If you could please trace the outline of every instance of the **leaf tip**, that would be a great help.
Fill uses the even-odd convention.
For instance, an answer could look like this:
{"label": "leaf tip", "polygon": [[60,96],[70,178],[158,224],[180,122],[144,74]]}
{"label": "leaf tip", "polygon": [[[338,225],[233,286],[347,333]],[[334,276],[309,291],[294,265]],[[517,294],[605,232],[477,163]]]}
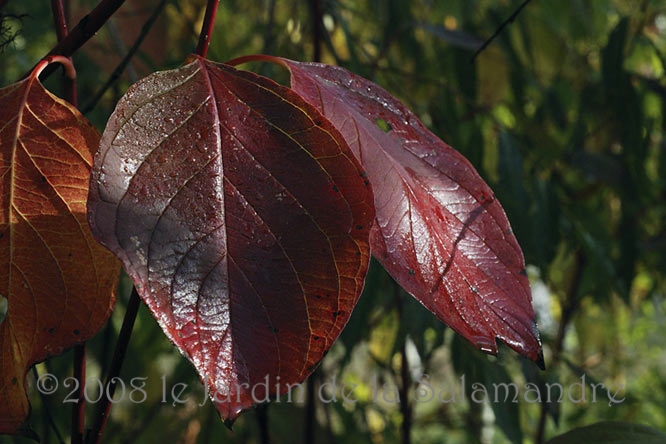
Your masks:
{"label": "leaf tip", "polygon": [[227,427],[229,431],[233,431],[233,424],[235,423],[236,417],[232,418],[228,418],[224,419],[223,424]]}
{"label": "leaf tip", "polygon": [[535,319],[532,324],[532,332],[535,339],[536,340],[537,350],[536,356],[532,359],[535,363],[542,371],[546,370],[545,366],[545,362],[542,343],[539,330]]}
{"label": "leaf tip", "polygon": [[534,360],[535,364],[539,367],[540,370],[544,371],[546,370],[544,356],[542,347],[540,347],[536,359]]}

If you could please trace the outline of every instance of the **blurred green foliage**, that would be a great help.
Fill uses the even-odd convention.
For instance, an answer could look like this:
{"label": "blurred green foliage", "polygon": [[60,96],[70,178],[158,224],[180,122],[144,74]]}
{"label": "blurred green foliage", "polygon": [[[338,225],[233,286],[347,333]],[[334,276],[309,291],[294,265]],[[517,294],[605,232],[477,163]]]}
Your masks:
{"label": "blurred green foliage", "polygon": [[[663,136],[666,123],[666,0],[533,1],[473,60],[474,51],[523,3],[517,0],[321,0],[324,41],[322,61],[341,65],[379,83],[410,106],[433,131],[468,157],[491,185],[506,210],[529,266],[548,370],[541,372],[504,348],[498,358],[486,356],[462,341],[395,285],[377,264],[372,264],[365,291],[346,329],[313,378],[314,388],[330,395],[326,381],[355,384],[353,402],[316,403],[315,410],[317,443],[404,443],[401,433],[407,420],[413,442],[471,443],[538,442],[578,427],[607,420],[641,423],[666,431],[666,341],[662,329],[666,323],[666,141]],[[126,400],[113,407],[107,442],[260,442],[257,415],[249,411],[238,420],[232,433],[222,425],[210,403],[198,408],[204,396],[193,370],[166,340],[146,309],[141,310],[122,375],[125,381],[146,376],[146,400],[135,403]],[[225,0],[221,4],[208,58],[220,61],[251,53],[264,52],[307,61],[314,53],[309,3],[268,0]],[[0,53],[0,85],[17,81],[56,42],[47,3],[26,0],[9,2],[2,12],[26,16],[2,22],[18,36]],[[179,65],[195,46],[204,3],[170,0],[150,45],[143,45],[131,66],[139,75]],[[95,42],[114,42],[114,34],[107,26],[75,58],[82,103],[98,91],[116,66],[102,63],[106,56]],[[303,402],[273,402],[267,410],[270,434],[275,442],[303,442],[306,409]],[[46,411],[66,437],[70,411],[61,404],[68,390],[41,399],[32,387],[32,424],[41,437],[55,439]],[[89,377],[96,378],[107,363],[121,321],[129,285],[125,280],[118,306],[107,327],[89,345]],[[524,391],[527,382],[544,391],[557,382],[567,389],[585,378],[587,401],[537,402]],[[519,402],[471,402],[475,382],[490,389],[496,384],[513,382],[520,388]],[[123,75],[88,115],[100,129],[133,76]],[[384,385],[414,392],[432,386],[443,399],[407,403],[384,402]],[[36,366],[40,373],[71,374],[71,352]],[[174,403],[169,391],[177,383],[186,384],[187,402]],[[601,388],[593,401],[589,384],[602,384],[621,402],[613,404]],[[154,9],[156,2],[135,0],[132,11]],[[124,38],[138,31],[119,21],[116,26]],[[252,67],[284,81],[284,73],[262,66]],[[48,79],[50,90],[58,93],[59,75]],[[441,387],[450,387],[457,395],[455,402],[448,402],[452,392],[439,393]],[[133,41],[119,42],[115,37],[116,54]],[[71,9],[84,12],[91,2],[81,2]]]}

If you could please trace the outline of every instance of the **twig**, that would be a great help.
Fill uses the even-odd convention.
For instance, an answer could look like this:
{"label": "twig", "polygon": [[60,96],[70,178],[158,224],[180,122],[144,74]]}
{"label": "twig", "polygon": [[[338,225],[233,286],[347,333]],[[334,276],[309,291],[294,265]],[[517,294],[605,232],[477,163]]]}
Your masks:
{"label": "twig", "polygon": [[321,2],[320,0],[310,0],[308,4],[310,8],[313,45],[313,62],[321,62],[321,58],[322,36],[323,34]]}
{"label": "twig", "polygon": [[114,84],[124,71],[137,51],[167,3],[167,0],[161,0],[151,15],[144,24],[139,35],[136,40],[115,69],[107,81],[88,104],[82,109],[82,113],[85,114],[89,112],[95,107],[97,103],[109,88]]}
{"label": "twig", "polygon": [[199,438],[198,442],[207,444],[213,442],[212,435],[213,437],[214,424],[219,423],[219,418],[217,414],[215,409],[209,407],[208,412],[209,412],[205,420],[202,434]]}
{"label": "twig", "polygon": [[[579,293],[582,280],[583,271],[586,263],[586,257],[584,252],[580,249],[576,251],[574,265],[573,277],[563,305],[561,319],[556,338],[553,344],[551,368],[555,369],[559,362],[561,353],[563,346],[566,333],[566,329],[573,317],[580,302]],[[541,404],[541,412],[535,436],[535,443],[539,444],[544,442],[545,427],[548,413],[548,409],[546,404]]]}
{"label": "twig", "polygon": [[256,412],[259,430],[261,444],[270,444],[271,441],[270,438],[268,422],[268,413],[269,403],[261,403],[256,408]]}
{"label": "twig", "polygon": [[[50,410],[47,396],[45,394],[43,390],[38,390],[39,396],[40,396],[47,421],[50,427],[54,432],[59,443],[64,444],[65,442],[62,435],[58,429]],[[35,365],[32,369],[35,381],[39,381],[40,377]]]}
{"label": "twig", "polygon": [[77,400],[72,409],[71,434],[71,444],[83,444],[85,421],[85,390],[86,368],[86,343],[79,344],[74,347],[74,356],[73,361],[74,365],[73,374],[74,379],[79,382],[78,387]]}
{"label": "twig", "polygon": [[[82,19],[79,22],[64,39],[57,44],[47,55],[60,54],[69,57],[92,37],[118,9],[123,4],[125,0],[102,0],[91,12]],[[49,67],[43,71],[41,77],[43,80],[55,71],[56,67]]]}
{"label": "twig", "polygon": [[[130,58],[128,58],[128,49],[124,42],[120,32],[117,27],[114,18],[111,18],[107,23],[107,28],[113,45],[123,59],[121,63],[126,59],[127,61],[124,69],[127,71],[127,76],[130,82],[134,83],[139,80],[138,75]],[[144,35],[143,28],[132,47],[135,52],[147,34],[147,31]],[[155,19],[160,15],[154,15]],[[158,4],[158,10],[162,10],[161,9]],[[136,45],[138,41],[139,45]],[[122,73],[118,73],[119,76]],[[149,20],[153,17],[152,15]]]}
{"label": "twig", "polygon": [[405,340],[402,347],[400,387],[400,409],[402,416],[402,423],[401,427],[402,435],[402,444],[411,444],[412,413],[413,409],[410,402],[409,389],[411,380],[408,360],[407,359],[407,349],[406,347],[407,341]]}
{"label": "twig", "polygon": [[[402,439],[402,444],[411,444],[411,431],[413,420],[413,407],[410,403],[409,389],[411,384],[411,379],[409,367],[409,363],[407,359],[407,336],[402,334],[403,340],[401,355],[400,377],[394,374],[399,382],[398,393],[400,401],[400,410],[402,417],[401,431]],[[401,323],[401,328],[404,328],[404,302],[402,298],[402,289],[395,280],[393,283],[394,302],[398,312]],[[391,365],[391,371],[394,371]]]}
{"label": "twig", "polygon": [[208,50],[213,29],[216,15],[219,4],[219,0],[208,0],[198,44],[195,53],[202,57],[206,57]]}
{"label": "twig", "polygon": [[[57,38],[59,42],[65,39],[68,34],[68,28],[64,5],[62,0],[51,0],[51,6]],[[73,106],[78,107],[76,83],[74,79],[70,79],[66,75],[63,80],[63,83],[65,99],[70,102]]]}
{"label": "twig", "polygon": [[62,0],[51,0],[51,6],[52,12],[54,19],[55,25],[55,29],[58,42],[62,41],[66,37],[68,33],[68,29],[67,22],[63,5]]}
{"label": "twig", "polygon": [[310,444],[314,444],[314,438],[316,402],[315,389],[316,391],[316,381],[319,371],[317,368],[308,378],[306,382],[306,402],[305,407],[304,430],[304,442]]}
{"label": "twig", "polygon": [[529,4],[531,0],[524,0],[523,2],[514,12],[509,18],[500,24],[493,35],[484,42],[479,49],[475,52],[470,61],[472,64],[478,55],[487,48],[498,35],[503,31],[505,27],[514,22],[517,17],[527,4]]}
{"label": "twig", "polygon": [[263,48],[262,53],[267,54],[273,54],[275,45],[275,36],[274,32],[275,24],[275,16],[276,0],[269,0],[267,8],[267,22],[264,35],[264,44]]}
{"label": "twig", "polygon": [[102,438],[103,432],[107,422],[118,378],[128,346],[130,338],[141,300],[135,288],[133,288],[127,306],[125,315],[114,353],[109,371],[104,386],[105,390],[97,409],[95,423],[86,440],[87,444],[99,444]]}

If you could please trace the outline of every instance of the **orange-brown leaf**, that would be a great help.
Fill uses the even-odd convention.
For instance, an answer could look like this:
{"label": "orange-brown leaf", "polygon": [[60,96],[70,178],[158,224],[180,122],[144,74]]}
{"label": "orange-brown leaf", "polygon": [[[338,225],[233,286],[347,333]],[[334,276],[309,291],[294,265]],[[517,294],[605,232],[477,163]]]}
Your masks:
{"label": "orange-brown leaf", "polygon": [[17,434],[29,414],[29,403],[26,391],[26,373],[30,366],[75,344],[86,340],[99,330],[110,314],[114,301],[119,268],[117,260],[93,239],[86,221],[86,201],[92,152],[98,145],[99,133],[70,105],[49,93],[37,80],[37,72],[29,78],[0,90],[0,295],[8,299],[8,310],[0,328],[0,433]]}

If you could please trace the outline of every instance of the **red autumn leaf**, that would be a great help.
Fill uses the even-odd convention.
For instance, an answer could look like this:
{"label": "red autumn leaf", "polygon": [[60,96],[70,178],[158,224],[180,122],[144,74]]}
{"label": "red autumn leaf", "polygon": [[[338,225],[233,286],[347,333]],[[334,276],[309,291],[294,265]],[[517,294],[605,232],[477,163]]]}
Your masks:
{"label": "red autumn leaf", "polygon": [[121,258],[137,289],[168,337],[196,367],[222,418],[231,423],[243,410],[285,390],[285,385],[300,382],[310,374],[343,329],[363,287],[369,260],[368,234],[374,218],[371,191],[364,172],[337,130],[318,111],[289,89],[256,75],[194,57],[193,62],[176,70],[153,74],[130,88],[110,118],[95,159],[89,199],[89,220],[96,238]]}
{"label": "red autumn leaf", "polygon": [[29,405],[26,393],[26,373],[30,366],[75,344],[85,341],[99,330],[110,314],[115,298],[115,289],[120,269],[118,261],[93,239],[87,224],[85,205],[93,150],[97,147],[100,135],[74,107],[49,93],[36,78],[47,63],[42,63],[29,78],[0,90],[0,178],[0,295],[8,299],[8,312],[0,327],[0,434],[19,434],[29,412]]}
{"label": "red autumn leaf", "polygon": [[282,64],[290,70],[292,88],[320,110],[338,128],[365,169],[373,186],[377,216],[371,235],[371,251],[398,283],[444,322],[483,351],[497,353],[496,338],[543,366],[543,358],[523,255],[500,203],[467,159],[430,132],[408,108],[379,86],[342,68],[314,63],[302,63],[280,58],[261,56],[249,56],[232,62],[262,59]]}

